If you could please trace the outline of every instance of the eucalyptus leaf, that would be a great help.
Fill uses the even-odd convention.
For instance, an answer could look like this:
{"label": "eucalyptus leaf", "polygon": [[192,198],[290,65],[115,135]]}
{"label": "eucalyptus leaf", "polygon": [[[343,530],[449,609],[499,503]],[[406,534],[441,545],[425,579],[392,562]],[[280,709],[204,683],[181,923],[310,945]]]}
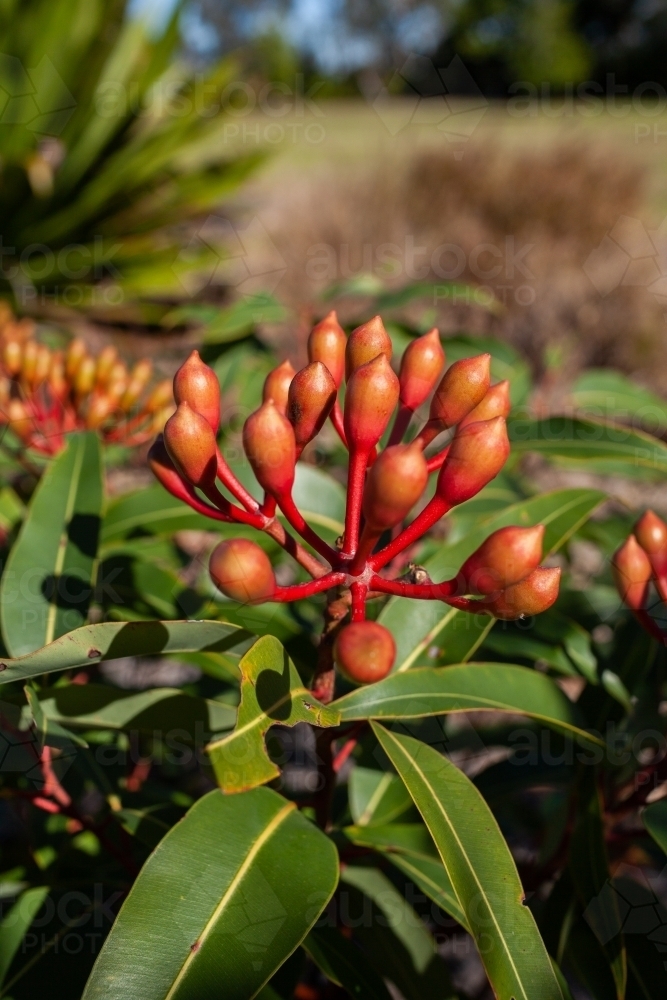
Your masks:
{"label": "eucalyptus leaf", "polygon": [[13,906],[0,922],[0,985],[4,982],[12,962],[24,938],[50,891],[48,887],[35,887],[26,890],[19,896]]}
{"label": "eucalyptus leaf", "polygon": [[382,979],[374,969],[368,964],[359,948],[334,927],[316,927],[310,932],[304,943],[304,947],[310,956],[326,977],[339,986],[343,986],[350,996],[362,1000],[392,1000]]}

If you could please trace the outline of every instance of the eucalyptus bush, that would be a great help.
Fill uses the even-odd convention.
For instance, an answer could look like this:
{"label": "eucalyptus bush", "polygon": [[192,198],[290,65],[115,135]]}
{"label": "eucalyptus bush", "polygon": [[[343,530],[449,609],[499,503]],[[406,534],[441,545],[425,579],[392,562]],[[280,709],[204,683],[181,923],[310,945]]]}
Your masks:
{"label": "eucalyptus bush", "polygon": [[94,430],[75,431],[49,465],[27,506],[0,507],[7,524],[0,597],[2,619],[2,841],[0,964],[4,996],[155,998],[281,998],[370,997],[631,998],[664,996],[665,918],[658,879],[667,850],[663,626],[650,578],[661,588],[663,568],[649,550],[661,526],[644,518],[636,533],[650,568],[643,578],[612,557],[632,529],[632,516],[593,487],[539,489],[522,457],[641,480],[665,478],[667,446],[640,426],[667,407],[621,376],[590,371],[571,388],[571,412],[548,418],[533,415],[529,369],[509,348],[490,339],[439,335],[375,318],[346,335],[331,314],[310,334],[310,363],[297,374],[251,338],[187,358],[173,382],[177,409],[150,453],[156,485],[106,499],[102,440]]}

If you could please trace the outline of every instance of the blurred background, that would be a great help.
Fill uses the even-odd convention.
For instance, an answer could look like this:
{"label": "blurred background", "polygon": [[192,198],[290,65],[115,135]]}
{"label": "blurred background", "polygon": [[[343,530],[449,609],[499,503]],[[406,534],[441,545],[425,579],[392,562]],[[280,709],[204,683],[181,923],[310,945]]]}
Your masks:
{"label": "blurred background", "polygon": [[0,127],[1,293],[17,312],[135,353],[154,355],[167,374],[188,341],[228,344],[252,332],[297,365],[309,325],[334,306],[348,324],[378,309],[399,324],[498,337],[520,351],[540,381],[541,405],[549,408],[584,367],[613,366],[657,391],[667,391],[667,366],[661,363],[667,325],[667,4],[656,0],[250,0],[238,4],[220,0],[5,0],[0,11]]}

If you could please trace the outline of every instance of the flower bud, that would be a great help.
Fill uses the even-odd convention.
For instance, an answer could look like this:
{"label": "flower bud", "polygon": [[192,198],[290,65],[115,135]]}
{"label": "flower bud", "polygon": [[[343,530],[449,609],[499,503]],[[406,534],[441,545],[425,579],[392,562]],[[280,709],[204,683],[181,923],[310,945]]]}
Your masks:
{"label": "flower bud", "polygon": [[23,381],[29,385],[33,384],[37,364],[38,346],[34,340],[29,340],[24,344],[21,372],[21,377]]}
{"label": "flower bud", "polygon": [[498,474],[509,456],[510,446],[504,417],[497,417],[490,420],[475,422],[457,430],[438,478],[436,492],[451,506],[462,503],[474,496]]}
{"label": "flower bud", "polygon": [[445,353],[442,347],[438,330],[435,328],[428,333],[410,342],[402,357],[399,376],[400,388],[400,402],[414,412],[427,399],[435,384],[445,362]]}
{"label": "flower bud", "polygon": [[490,386],[490,354],[483,354],[478,356],[457,361],[452,364],[443,377],[438,386],[431,404],[430,419],[439,421],[443,428],[455,426],[474,408],[482,401]]}
{"label": "flower bud", "polygon": [[16,377],[21,369],[22,361],[22,346],[17,340],[10,340],[3,346],[3,361],[4,367],[8,375],[12,377]]}
{"label": "flower bud", "polygon": [[263,393],[263,402],[266,403],[271,398],[281,414],[285,414],[287,407],[288,395],[290,384],[296,372],[288,359],[280,365],[271,371],[264,382]]}
{"label": "flower bud", "polygon": [[48,376],[51,365],[51,352],[47,346],[43,345],[38,345],[35,366],[32,383],[32,386],[36,388],[44,383]]}
{"label": "flower bud", "polygon": [[[193,350],[188,358],[177,371],[173,380],[173,396],[176,403],[187,402],[191,408],[205,417],[216,434],[218,430],[220,421],[220,386],[215,372],[201,360],[198,351]],[[161,398],[155,409],[168,403],[171,398],[171,392],[168,398]],[[148,407],[156,391],[155,389],[147,402]]]}
{"label": "flower bud", "polygon": [[110,374],[118,358],[118,350],[112,345],[107,345],[98,356],[96,372],[96,382],[98,386],[103,386],[108,382]]}
{"label": "flower bud", "polygon": [[539,567],[523,580],[506,588],[493,598],[479,603],[496,618],[504,620],[512,620],[522,617],[528,617],[542,613],[554,604],[558,596],[561,571],[559,567],[550,568]]}
{"label": "flower bud", "polygon": [[51,364],[48,379],[50,392],[55,399],[62,402],[66,397],[69,391],[69,385],[65,377],[65,367],[64,360],[60,352],[56,352],[51,359]]}
{"label": "flower bud", "polygon": [[361,621],[351,623],[343,627],[337,635],[334,646],[334,657],[343,674],[351,681],[360,684],[373,683],[382,679],[390,673],[396,654],[396,644],[390,631],[378,622]]}
{"label": "flower bud", "polygon": [[74,338],[68,346],[66,354],[66,373],[69,380],[72,381],[82,361],[87,353],[85,342],[80,338]]}
{"label": "flower bud", "polygon": [[85,420],[86,427],[91,430],[97,429],[104,423],[114,410],[115,406],[115,401],[106,395],[95,394],[90,400],[87,410]]}
{"label": "flower bud", "polygon": [[183,402],[178,407],[176,412],[167,422],[164,429],[164,442],[169,455],[178,470],[192,485],[201,487],[213,484],[216,477],[217,460],[215,435],[208,421],[189,406],[187,402]]}
{"label": "flower bud", "polygon": [[404,519],[422,495],[428,480],[428,467],[421,448],[417,445],[399,444],[388,448],[381,453],[369,471],[364,491],[362,509],[367,527],[378,534],[393,527]]}
{"label": "flower bud", "polygon": [[462,427],[469,423],[491,419],[497,416],[508,417],[511,410],[511,403],[509,389],[509,381],[504,380],[489,388],[486,394],[479,404],[463,418],[459,425]]}
{"label": "flower bud", "polygon": [[315,326],[308,337],[308,355],[310,363],[320,361],[327,367],[337,387],[341,385],[345,370],[345,355],[347,340],[344,330],[340,325],[335,311],[331,311],[328,315]]}
{"label": "flower bud", "polygon": [[7,410],[8,421],[11,429],[22,442],[28,444],[34,429],[34,421],[23,402],[17,398],[13,398],[9,402]]}
{"label": "flower bud", "polygon": [[667,524],[652,511],[648,510],[644,513],[635,526],[634,535],[640,546],[651,558],[651,563],[655,561],[654,557],[659,556],[663,557],[660,561],[664,564],[667,560]]}
{"label": "flower bud", "polygon": [[164,438],[161,433],[150,447],[148,454],[148,463],[154,475],[165,489],[172,494],[181,498],[186,488],[180,475],[167,452],[164,442]]}
{"label": "flower bud", "polygon": [[611,562],[612,575],[617,589],[622,599],[629,608],[635,611],[640,610],[644,607],[652,573],[651,564],[645,551],[639,544],[635,536],[631,534],[613,555]]}
{"label": "flower bud", "polygon": [[269,399],[246,420],[243,430],[243,446],[258,481],[265,491],[275,496],[290,492],[294,481],[296,458],[296,442],[293,428],[289,421],[280,411],[273,400]]}
{"label": "flower bud", "polygon": [[381,354],[355,370],[349,380],[345,399],[344,422],[346,437],[350,446],[360,450],[370,450],[377,444],[385,430],[398,400],[399,392],[399,380],[392,370],[386,354]]}
{"label": "flower bud", "polygon": [[82,397],[88,395],[93,389],[95,378],[95,371],[96,365],[94,359],[90,356],[86,355],[81,361],[77,369],[74,379],[74,388],[78,397]]}
{"label": "flower bud", "polygon": [[464,563],[459,573],[459,578],[464,592],[480,595],[491,595],[526,578],[539,564],[542,557],[542,547],[544,532],[544,525],[538,525],[533,527],[523,528],[513,526],[502,528],[493,533]]}
{"label": "flower bud", "polygon": [[376,315],[373,319],[355,329],[347,340],[345,357],[346,377],[349,381],[353,372],[382,353],[389,363],[393,352],[392,342],[385,329],[381,317]]}
{"label": "flower bud", "polygon": [[260,603],[271,598],[276,588],[275,576],[268,556],[256,543],[246,539],[238,538],[223,541],[217,545],[210,557],[209,570],[213,582],[228,598],[243,603]]}
{"label": "flower bud", "polygon": [[[147,413],[153,413],[173,404],[173,396],[172,383],[168,378],[159,383],[151,392],[145,404],[144,408]],[[217,429],[211,425],[214,431]],[[201,415],[206,417],[206,413]]]}
{"label": "flower bud", "polygon": [[335,381],[324,363],[317,361],[308,365],[295,374],[289,387],[287,409],[287,416],[293,426],[297,446],[303,447],[318,434],[329,414],[337,398],[337,390]]}

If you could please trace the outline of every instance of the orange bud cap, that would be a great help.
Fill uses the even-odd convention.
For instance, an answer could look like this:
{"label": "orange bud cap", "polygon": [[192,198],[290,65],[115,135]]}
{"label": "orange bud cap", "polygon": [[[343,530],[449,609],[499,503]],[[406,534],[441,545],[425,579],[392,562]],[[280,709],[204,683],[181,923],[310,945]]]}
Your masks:
{"label": "orange bud cap", "polygon": [[538,525],[533,527],[523,528],[513,526],[502,528],[493,533],[466,561],[461,568],[459,576],[465,592],[481,595],[493,594],[526,578],[540,564],[545,526]]}
{"label": "orange bud cap", "polygon": [[512,620],[522,617],[528,617],[542,613],[554,604],[558,596],[561,572],[559,567],[548,568],[539,567],[523,580],[508,587],[491,600],[480,602],[494,617],[505,620]]}
{"label": "orange bud cap", "polygon": [[110,374],[118,358],[118,350],[112,345],[107,345],[100,354],[97,360],[96,377],[96,381],[98,385],[103,386],[108,382]]}
{"label": "orange bud cap", "polygon": [[373,531],[380,532],[390,529],[402,521],[421,497],[428,480],[428,467],[421,448],[417,445],[399,444],[388,448],[380,454],[369,471],[363,496],[363,512],[366,524]]}
{"label": "orange bud cap", "polygon": [[86,355],[81,361],[77,369],[74,379],[74,385],[77,396],[82,397],[87,395],[93,390],[95,379],[95,372],[96,364],[94,360],[91,356]]}
{"label": "orange bud cap", "polygon": [[104,423],[113,411],[115,406],[115,401],[107,396],[95,394],[91,399],[86,413],[85,422],[87,428],[92,430],[97,429]]}
{"label": "orange bud cap", "polygon": [[451,506],[462,503],[474,496],[498,474],[509,456],[510,447],[504,417],[497,417],[490,420],[472,423],[458,429],[453,439],[449,452],[438,477],[436,492]]}
{"label": "orange bud cap", "polygon": [[255,543],[246,539],[237,538],[223,541],[217,545],[210,557],[209,570],[213,582],[230,599],[244,603],[259,603],[272,597],[276,588],[276,582],[272,566],[266,553]]}
{"label": "orange bud cap", "polygon": [[347,440],[351,447],[370,450],[377,444],[385,430],[398,401],[399,393],[399,380],[393,371],[385,354],[380,354],[354,371],[348,382],[345,402],[344,423]]}
{"label": "orange bud cap", "polygon": [[[166,407],[171,405],[173,401],[172,383],[168,378],[157,384],[150,394],[146,401],[144,409],[149,413],[153,413]],[[212,429],[217,430],[211,423]],[[206,414],[202,414],[207,419]]]}
{"label": "orange bud cap", "polygon": [[[198,351],[194,350],[176,373],[173,380],[173,396],[176,403],[186,402],[206,419],[216,434],[218,430],[220,421],[220,386],[215,372],[201,360]],[[159,404],[152,408],[156,409],[169,403],[171,396],[171,392],[168,399],[160,396]],[[152,402],[156,389],[149,398],[147,406]]]}
{"label": "orange bud cap", "polygon": [[87,353],[85,342],[80,338],[74,338],[68,346],[66,354],[66,373],[69,380],[73,379],[83,359]]}
{"label": "orange bud cap", "polygon": [[7,411],[8,421],[11,429],[22,442],[28,443],[34,429],[34,422],[25,405],[21,400],[14,398],[9,401]]}
{"label": "orange bud cap", "polygon": [[209,486],[215,482],[217,463],[215,434],[207,420],[189,406],[187,402],[183,402],[178,407],[176,412],[167,422],[164,429],[164,441],[168,454],[181,474],[194,486]]}
{"label": "orange bud cap", "polygon": [[37,364],[38,346],[34,340],[29,340],[24,344],[21,372],[21,376],[24,381],[29,384],[33,384]]}
{"label": "orange bud cap", "polygon": [[337,391],[336,383],[325,364],[319,361],[315,361],[300,370],[291,381],[288,394],[287,416],[293,426],[297,446],[303,446],[318,434],[336,401]]}
{"label": "orange bud cap", "polygon": [[634,535],[639,544],[646,553],[651,556],[667,553],[667,524],[652,511],[648,509],[635,524]]}
{"label": "orange bud cap", "polygon": [[445,353],[442,347],[438,330],[435,328],[428,333],[412,341],[406,349],[402,357],[399,378],[401,403],[414,411],[427,399],[435,384],[445,362]]}
{"label": "orange bud cap", "polygon": [[490,354],[483,354],[478,356],[459,360],[453,363],[440,381],[431,404],[430,419],[440,421],[443,427],[451,427],[457,424],[481,402],[490,388]]}
{"label": "orange bud cap", "polygon": [[345,358],[346,376],[348,381],[355,370],[382,354],[387,360],[391,361],[393,350],[392,342],[386,331],[380,315],[356,328],[351,334],[347,341]]}
{"label": "orange bud cap", "polygon": [[265,403],[271,399],[277,408],[282,414],[286,413],[289,389],[292,380],[296,372],[289,360],[286,360],[270,372],[264,383],[263,392],[263,402]]}
{"label": "orange bud cap", "polygon": [[334,657],[341,670],[349,680],[359,684],[368,684],[381,680],[389,674],[396,656],[396,646],[394,638],[387,628],[377,622],[369,621],[349,623],[339,631],[334,646]]}
{"label": "orange bud cap", "polygon": [[508,417],[511,411],[510,388],[509,381],[504,380],[489,388],[481,402],[460,422],[461,427],[473,422],[491,419],[497,416]]}
{"label": "orange bud cap", "polygon": [[289,421],[280,411],[271,398],[246,420],[243,430],[243,446],[258,481],[265,491],[276,496],[290,491],[294,481],[296,458],[296,442],[293,428]]}
{"label": "orange bud cap", "polygon": [[613,555],[611,562],[611,569],[615,584],[620,596],[629,608],[633,610],[641,610],[644,606],[652,573],[651,565],[647,554],[637,541],[636,537],[632,533]]}
{"label": "orange bud cap", "polygon": [[3,361],[4,367],[8,375],[15,377],[21,369],[22,361],[22,347],[19,341],[11,340],[4,345],[3,352]]}
{"label": "orange bud cap", "polygon": [[336,312],[332,311],[315,326],[308,337],[308,356],[310,362],[321,362],[327,367],[338,388],[342,383],[345,371],[345,355],[347,340],[345,333],[338,321]]}

